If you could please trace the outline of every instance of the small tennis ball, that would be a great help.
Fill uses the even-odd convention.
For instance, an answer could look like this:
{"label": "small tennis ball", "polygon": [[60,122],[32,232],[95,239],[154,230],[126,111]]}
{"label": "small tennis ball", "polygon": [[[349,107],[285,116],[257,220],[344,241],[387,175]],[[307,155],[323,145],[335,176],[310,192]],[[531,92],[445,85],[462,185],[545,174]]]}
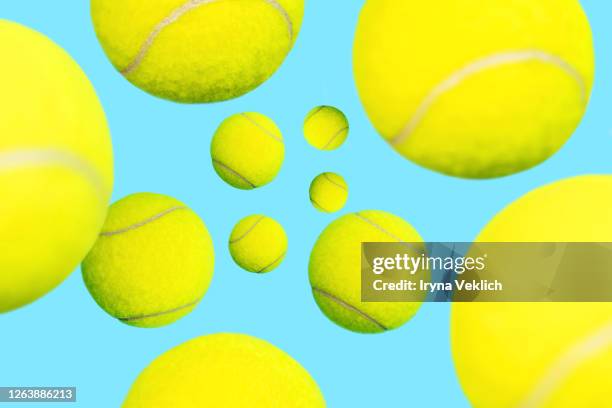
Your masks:
{"label": "small tennis ball", "polygon": [[91,12],[95,29],[102,46],[115,68],[134,85],[155,96],[183,103],[204,103],[232,99],[252,91],[271,77],[280,66],[292,47],[299,33],[304,11],[304,0],[168,0],[152,2],[148,0],[91,0]]}
{"label": "small tennis ball", "polygon": [[312,182],[310,188],[310,200],[314,207],[320,211],[330,213],[340,211],[345,205],[348,198],[349,191],[348,186],[343,177],[335,173],[328,172],[318,175]]}
{"label": "small tennis ball", "polygon": [[0,313],[14,310],[31,302],[46,294],[62,282],[79,264],[94,243],[103,223],[113,184],[113,167],[112,148],[105,116],[94,89],[80,68],[67,53],[46,37],[21,25],[0,19],[0,54],[4,56],[0,70]]}
{"label": "small tennis ball", "polygon": [[82,264],[84,282],[96,302],[109,314],[124,323],[138,327],[158,327],[172,323],[191,312],[205,295],[213,275],[214,255],[212,240],[202,220],[182,202],[164,195],[149,193],[137,193],[129,196],[113,204],[99,239]]}
{"label": "small tennis ball", "polygon": [[312,251],[309,264],[309,275],[314,297],[319,307],[330,320],[347,329],[362,333],[378,333],[398,328],[412,318],[420,307],[420,303],[412,302],[382,302],[374,303],[361,301],[361,278],[362,242],[422,242],[422,239],[414,228],[404,220],[392,214],[380,211],[364,211],[346,215],[331,223],[321,234]]}
{"label": "small tennis ball", "polygon": [[559,150],[573,134],[586,110],[594,80],[594,54],[590,26],[578,0],[445,0],[433,2],[421,1],[369,0],[361,12],[354,45],[354,73],[359,94],[369,118],[382,136],[403,156],[424,167],[452,176],[479,179],[505,176],[529,169],[545,161]]}
{"label": "small tennis ball", "polygon": [[127,408],[141,408],[162,407],[185,408],[215,407],[236,408],[250,407],[257,408],[279,407],[288,408],[322,408],[326,406],[324,398],[317,384],[306,370],[296,361],[283,351],[263,340],[246,335],[225,333],[204,336],[191,340],[172,349],[154,360],[139,376],[133,385],[122,407]]}
{"label": "small tennis ball", "polygon": [[339,148],[347,139],[349,132],[349,124],[347,119],[343,112],[334,107],[328,106],[319,106],[310,111],[305,120],[304,125],[304,134],[308,143],[319,150],[334,150]]}
{"label": "small tennis ball", "polygon": [[265,273],[270,272],[278,267],[284,259],[287,251],[288,243],[287,236],[282,226],[277,222],[271,218],[264,215],[252,215],[243,219],[234,227],[229,240],[229,247],[231,256],[238,265],[247,271],[257,273]]}
{"label": "small tennis ball", "polygon": [[[602,406],[602,401],[608,401],[612,382],[612,303],[456,303],[452,305],[451,322],[451,344],[457,372],[464,390],[474,407],[484,408],[527,407],[570,407],[593,408]],[[493,219],[477,238],[477,242],[612,242],[612,175],[601,176],[584,176],[560,181],[533,191],[509,206]],[[576,268],[577,280],[588,279],[588,265],[582,270]]]}
{"label": "small tennis ball", "polygon": [[285,150],[282,134],[274,122],[269,118],[261,114],[252,112],[233,115],[225,120],[220,126],[213,137],[211,145],[211,155],[214,168],[218,175],[229,184],[240,189],[249,190],[264,186],[276,178],[282,166],[284,160]]}

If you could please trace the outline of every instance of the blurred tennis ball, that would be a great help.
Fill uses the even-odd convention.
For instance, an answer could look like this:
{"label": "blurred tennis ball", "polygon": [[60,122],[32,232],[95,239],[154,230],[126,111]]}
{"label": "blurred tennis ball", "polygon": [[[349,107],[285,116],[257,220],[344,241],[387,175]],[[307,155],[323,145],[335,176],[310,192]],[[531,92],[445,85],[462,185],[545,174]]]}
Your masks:
{"label": "blurred tennis ball", "polygon": [[221,101],[238,97],[252,91],[272,76],[280,66],[291,49],[299,33],[304,11],[304,0],[244,0],[232,1],[210,0],[166,0],[152,2],[148,0],[91,0],[91,12],[96,33],[107,55],[117,70],[133,84],[149,93],[162,98],[185,103],[200,103]]}
{"label": "blurred tennis ball", "polygon": [[369,117],[378,131],[399,153],[420,165],[448,175],[479,179],[505,176],[531,168],[543,162],[559,150],[575,131],[587,107],[594,79],[594,53],[589,23],[578,0],[509,0],[503,1],[445,0],[434,2],[416,1],[368,0],[361,12],[354,45],[354,71],[359,94]]}
{"label": "blurred tennis ball", "polygon": [[348,120],[343,112],[334,107],[328,106],[320,106],[311,110],[306,117],[304,124],[304,134],[308,143],[319,150],[334,150],[339,148],[347,139],[349,132],[349,125]]}
{"label": "blurred tennis ball", "polygon": [[104,113],[93,88],[81,69],[66,52],[46,37],[24,26],[0,19],[0,53],[4,56],[0,69],[0,262],[0,313],[21,307],[39,298],[60,284],[77,266],[92,246],[103,223],[113,183],[113,163],[111,142]]}
{"label": "blurred tennis ball", "polygon": [[326,406],[323,396],[317,384],[303,367],[286,353],[267,342],[254,337],[238,334],[215,334],[196,338],[174,348],[154,360],[139,376],[133,385],[124,403],[122,408],[139,408],[162,407],[187,408],[214,407],[241,408],[245,407],[262,408],[274,407],[293,408],[322,408]]}
{"label": "blurred tennis ball", "polygon": [[422,303],[412,302],[361,302],[362,256],[361,251],[363,242],[422,242],[422,239],[414,228],[404,220],[394,215],[381,211],[363,211],[358,213],[345,215],[330,224],[319,237],[311,253],[309,265],[309,275],[314,297],[319,307],[330,320],[347,329],[362,333],[378,333],[398,328],[411,319],[420,307]]}
{"label": "blurred tennis ball", "polygon": [[[458,375],[464,390],[473,406],[482,408],[527,407],[573,407],[590,408],[601,407],[612,387],[612,378],[609,374],[612,369],[612,304],[606,303],[456,303],[452,305],[451,324],[452,350]],[[584,176],[565,180],[537,189],[509,206],[493,219],[477,238],[477,242],[612,242],[612,176]],[[588,266],[583,270],[575,269],[581,279],[589,279]]]}
{"label": "blurred tennis ball", "polygon": [[158,327],[172,323],[191,312],[201,300],[206,292],[213,276],[214,252],[212,240],[202,220],[182,202],[164,195],[149,193],[137,193],[129,196],[112,205],[102,232],[97,242],[83,263],[82,268],[85,284],[96,302],[110,315],[127,324],[139,327]]}
{"label": "blurred tennis ball", "polygon": [[280,171],[284,160],[285,150],[282,134],[274,122],[269,118],[261,114],[252,112],[233,115],[225,120],[220,126],[213,137],[211,147],[211,155],[214,169],[221,178],[233,187],[246,190],[262,187],[274,180]]}
{"label": "blurred tennis ball", "polygon": [[347,201],[349,192],[348,185],[342,176],[335,173],[327,172],[321,174],[314,179],[311,184],[309,193],[311,202],[315,208],[322,212],[331,213],[339,211],[344,207]]}
{"label": "blurred tennis ball", "polygon": [[287,236],[282,226],[276,221],[271,218],[264,215],[251,215],[241,220],[234,228],[231,234],[229,242],[230,253],[235,262],[242,268],[249,272],[260,273],[265,273],[270,272],[278,267],[284,259],[287,252],[288,242]]}

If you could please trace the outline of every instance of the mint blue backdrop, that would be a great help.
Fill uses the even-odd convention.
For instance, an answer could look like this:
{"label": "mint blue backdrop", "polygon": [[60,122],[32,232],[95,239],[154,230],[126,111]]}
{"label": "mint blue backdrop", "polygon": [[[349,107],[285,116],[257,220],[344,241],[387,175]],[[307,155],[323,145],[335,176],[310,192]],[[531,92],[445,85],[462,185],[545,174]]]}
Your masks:
{"label": "mint blue backdrop", "polygon": [[[587,0],[583,2],[591,20],[597,48],[598,74],[590,109],[579,131],[559,154],[534,170],[495,181],[465,181],[441,176],[415,166],[395,153],[372,129],[359,102],[352,78],[351,52],[354,29],[362,2],[308,0],[305,23],[295,48],[279,72],[258,90],[238,100],[213,105],[185,106],[153,98],[129,84],[111,66],[99,46],[91,24],[87,0],[28,1],[1,0],[0,17],[15,20],[45,33],[72,54],[92,80],[106,109],[113,136],[116,159],[115,200],[133,192],[150,191],[173,195],[191,205],[205,220],[214,238],[217,256],[215,277],[209,292],[195,312],[172,326],[154,330],[133,329],[107,316],[88,295],[78,271],[52,293],[32,305],[0,317],[0,386],[77,386],[79,403],[65,406],[118,407],[138,373],[159,354],[193,337],[216,332],[243,332],[264,338],[284,349],[304,365],[319,383],[331,407],[469,407],[456,378],[449,348],[449,306],[441,304],[426,304],[412,321],[397,331],[375,336],[356,335],[333,325],[320,313],[310,293],[307,275],[308,254],[318,235],[335,216],[321,215],[310,206],[307,193],[310,180],[321,171],[337,171],[345,176],[352,190],[345,212],[372,208],[390,211],[410,220],[428,241],[467,241],[473,239],[487,221],[508,203],[537,186],[572,175],[612,171],[612,110],[612,51],[611,4],[605,1]],[[288,153],[282,173],[273,184],[250,193],[229,188],[215,174],[209,161],[209,143],[216,126],[229,114],[254,110],[272,116],[284,132]],[[280,269],[266,276],[251,275],[236,268],[228,253],[226,242],[234,223],[244,215],[262,212],[276,218],[285,226],[291,241],[288,256]],[[336,152],[321,153],[308,146],[301,133],[303,116],[315,105],[330,104],[342,108],[351,120],[352,130],[347,144]],[[0,64],[12,56],[1,55]]]}

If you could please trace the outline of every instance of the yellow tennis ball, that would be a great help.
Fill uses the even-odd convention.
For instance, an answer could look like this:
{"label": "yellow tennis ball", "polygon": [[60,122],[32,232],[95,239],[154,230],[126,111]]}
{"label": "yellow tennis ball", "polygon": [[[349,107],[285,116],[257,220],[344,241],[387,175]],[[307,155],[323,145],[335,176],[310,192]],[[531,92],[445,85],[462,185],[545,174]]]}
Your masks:
{"label": "yellow tennis ball", "polygon": [[412,318],[420,307],[420,303],[412,302],[361,302],[361,280],[362,242],[422,242],[422,239],[414,228],[404,220],[394,215],[381,211],[363,211],[358,213],[345,215],[330,224],[319,237],[311,253],[309,265],[309,275],[314,298],[322,311],[330,320],[347,329],[362,333],[378,333],[398,328]]}
{"label": "yellow tennis ball", "polygon": [[213,276],[214,260],[213,243],[205,225],[195,212],[178,200],[164,195],[149,193],[137,193],[129,196],[110,206],[108,217],[97,242],[84,261],[82,267],[84,282],[96,302],[109,314],[124,323],[138,327],[158,327],[172,323],[191,312],[205,295]]}
{"label": "yellow tennis ball", "polygon": [[238,265],[247,271],[257,273],[265,273],[270,272],[278,267],[282,262],[286,255],[288,244],[288,238],[282,226],[276,221],[271,218],[264,215],[252,215],[243,219],[234,227],[229,240],[229,247],[231,256]]}
{"label": "yellow tennis ball", "polygon": [[237,188],[247,190],[258,188],[267,184],[276,178],[283,164],[285,152],[283,137],[275,123],[269,118],[261,114],[252,112],[233,115],[225,120],[220,126],[213,137],[211,145],[211,155],[214,168],[218,175],[229,184]]}
{"label": "yellow tennis ball", "polygon": [[[576,407],[587,408],[602,407],[602,401],[608,401],[612,382],[612,303],[481,303],[465,304],[455,303],[452,308],[451,331],[452,349],[457,371],[463,388],[474,407],[483,408],[528,407]],[[477,240],[481,242],[612,242],[612,176],[583,176],[562,181],[537,189],[504,209],[481,233]],[[588,266],[584,271],[576,270],[576,274],[584,274],[580,279],[588,279]]]}
{"label": "yellow tennis ball", "polygon": [[213,102],[231,99],[250,92],[268,79],[280,66],[295,42],[301,27],[304,10],[304,0],[165,0],[161,1],[139,0],[91,0],[91,12],[95,29],[102,46],[115,68],[134,85],[153,95],[178,102],[189,103]]}
{"label": "yellow tennis ball", "polygon": [[0,313],[21,307],[44,295],[58,285],[76,268],[93,244],[103,223],[113,183],[113,169],[112,148],[105,116],[94,90],[84,73],[68,54],[46,37],[21,25],[0,19],[0,54],[4,56],[0,70]]}
{"label": "yellow tennis ball", "polygon": [[319,150],[334,150],[339,148],[347,139],[349,132],[349,123],[344,113],[335,107],[327,106],[319,106],[310,111],[304,122],[304,134],[308,143]]}
{"label": "yellow tennis ball", "polygon": [[162,407],[185,408],[215,407],[236,408],[250,407],[257,408],[279,407],[288,408],[322,408],[326,406],[324,398],[317,384],[307,371],[296,361],[282,350],[265,341],[248,335],[223,333],[200,337],[179,345],[154,360],[139,376],[133,385],[122,407],[127,408],[141,408]]}
{"label": "yellow tennis ball", "polygon": [[420,1],[368,0],[360,15],[354,46],[354,72],[359,93],[367,113],[377,130],[400,154],[422,166],[448,175],[479,179],[505,176],[534,167],[549,158],[565,144],[581,121],[589,100],[594,78],[594,56],[590,26],[578,0],[445,0],[434,2]]}
{"label": "yellow tennis ball", "polygon": [[312,182],[310,188],[310,200],[314,207],[320,211],[330,213],[340,211],[345,205],[348,199],[349,189],[347,183],[341,175],[335,173],[328,172],[318,175]]}

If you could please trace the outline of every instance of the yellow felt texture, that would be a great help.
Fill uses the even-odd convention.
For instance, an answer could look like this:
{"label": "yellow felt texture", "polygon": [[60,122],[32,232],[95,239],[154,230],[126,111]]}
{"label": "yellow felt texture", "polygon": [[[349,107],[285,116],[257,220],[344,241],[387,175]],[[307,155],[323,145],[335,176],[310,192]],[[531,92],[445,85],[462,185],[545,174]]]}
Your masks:
{"label": "yellow felt texture", "polygon": [[213,244],[206,227],[198,215],[176,199],[164,195],[149,193],[139,193],[124,198],[111,206],[106,223],[96,244],[84,261],[82,267],[84,281],[94,299],[107,313],[127,324],[139,327],[158,327],[174,322],[192,311],[205,294],[213,276],[214,260]]}
{"label": "yellow felt texture", "polygon": [[341,217],[330,224],[319,237],[311,253],[309,265],[309,275],[314,297],[318,305],[326,316],[335,323],[347,329],[362,333],[377,333],[398,328],[412,318],[420,307],[420,303],[384,302],[361,302],[361,247],[363,242],[422,242],[422,239],[414,228],[401,218],[383,211],[363,211]]}
{"label": "yellow felt texture", "polygon": [[378,131],[399,153],[422,166],[449,175],[468,178],[492,178],[516,173],[540,164],[558,151],[575,131],[586,109],[594,79],[594,55],[590,26],[578,0],[444,0],[435,2],[380,0],[368,0],[361,13],[354,43],[354,71],[359,94],[369,117]]}
{"label": "yellow felt texture", "polygon": [[274,122],[269,118],[259,113],[249,112],[234,115],[226,119],[220,126],[213,137],[211,145],[211,156],[214,169],[221,178],[233,187],[246,190],[262,187],[275,179],[281,169],[284,160],[285,150],[282,134]]}
{"label": "yellow felt texture", "polygon": [[231,234],[229,242],[230,253],[235,262],[241,267],[247,271],[257,273],[265,273],[270,272],[278,267],[284,259],[287,251],[288,243],[288,238],[282,226],[276,221],[271,218],[264,215],[251,215],[240,221],[234,228]]}
{"label": "yellow felt texture", "polygon": [[185,408],[215,407],[234,408],[250,407],[255,408],[324,408],[326,404],[317,384],[310,375],[302,366],[283,351],[267,342],[250,336],[239,334],[215,334],[197,338],[176,347],[157,358],[139,376],[132,387],[124,403],[122,408],[143,408],[162,407]]}
{"label": "yellow felt texture", "polygon": [[349,191],[348,185],[342,176],[336,173],[326,172],[318,176],[312,181],[309,192],[311,202],[315,208],[322,212],[331,213],[341,210],[347,202]]}
{"label": "yellow felt texture", "polygon": [[[457,303],[452,306],[451,327],[452,350],[458,375],[464,390],[475,408],[537,407],[556,408],[574,407],[589,408],[601,407],[612,388],[612,378],[609,374],[612,369],[612,304],[598,303],[483,303],[465,304]],[[557,182],[535,190],[507,207],[488,224],[476,239],[480,242],[612,242],[612,210],[609,204],[612,199],[612,176],[583,176]],[[588,279],[588,266],[583,270],[575,270],[584,279]]]}
{"label": "yellow felt texture", "polygon": [[334,150],[340,148],[347,138],[349,133],[349,123],[344,113],[335,107],[327,106],[320,106],[311,110],[306,117],[304,123],[304,135],[308,143],[312,146],[320,150]]}
{"label": "yellow felt texture", "polygon": [[256,88],[269,78],[279,67],[291,49],[299,33],[304,11],[304,0],[157,0],[153,2],[146,0],[91,0],[91,13],[96,31],[102,46],[113,65],[138,87],[154,95],[175,101],[190,103],[214,102],[238,97]]}
{"label": "yellow felt texture", "polygon": [[21,307],[44,295],[58,285],[76,268],[93,244],[103,223],[113,183],[113,163],[111,143],[104,113],[93,88],[79,66],[59,47],[43,35],[15,23],[0,19],[0,51],[5,57],[0,67],[0,210],[0,313]]}

